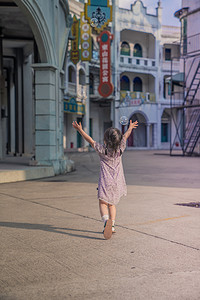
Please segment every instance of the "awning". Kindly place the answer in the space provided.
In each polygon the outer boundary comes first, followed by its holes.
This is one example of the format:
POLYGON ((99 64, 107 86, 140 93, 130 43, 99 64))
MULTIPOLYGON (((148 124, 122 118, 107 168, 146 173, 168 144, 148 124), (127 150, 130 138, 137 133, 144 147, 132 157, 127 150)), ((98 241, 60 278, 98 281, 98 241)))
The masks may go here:
MULTIPOLYGON (((184 82, 184 73, 182 72, 183 73, 178 73, 172 76, 172 84, 176 85, 180 85, 182 86, 184 82)), ((165 82, 169 84, 170 82, 171 84, 171 76, 165 79, 165 82)))

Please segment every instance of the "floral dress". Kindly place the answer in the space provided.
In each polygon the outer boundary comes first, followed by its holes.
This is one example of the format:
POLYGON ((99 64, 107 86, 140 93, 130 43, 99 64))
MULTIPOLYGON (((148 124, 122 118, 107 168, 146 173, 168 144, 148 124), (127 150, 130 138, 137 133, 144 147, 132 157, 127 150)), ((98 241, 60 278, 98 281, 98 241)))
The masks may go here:
POLYGON ((100 173, 98 187, 98 199, 102 200, 112 205, 116 205, 119 201, 122 196, 127 194, 127 189, 124 174, 122 162, 122 154, 126 147, 126 143, 124 137, 121 142, 120 149, 115 153, 113 153, 108 149, 106 155, 106 150, 105 145, 102 145, 96 142, 94 144, 94 149, 98 154, 100 158, 100 173))

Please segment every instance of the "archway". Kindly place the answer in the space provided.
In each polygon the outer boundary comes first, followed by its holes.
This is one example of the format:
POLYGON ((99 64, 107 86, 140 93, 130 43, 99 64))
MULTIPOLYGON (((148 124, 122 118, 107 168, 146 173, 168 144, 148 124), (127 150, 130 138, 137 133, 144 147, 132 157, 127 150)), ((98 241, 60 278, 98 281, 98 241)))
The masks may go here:
POLYGON ((140 77, 135 77, 133 81, 133 91, 140 92, 142 92, 142 88, 143 90, 142 85, 142 81, 140 77))
POLYGON ((130 119, 131 120, 134 122, 137 120, 139 124, 137 130, 133 130, 131 135, 129 136, 128 141, 128 147, 147 147, 147 129, 146 129, 148 121, 147 117, 144 113, 137 111, 138 112, 134 112, 130 119))
POLYGON ((85 76, 86 76, 84 71, 85 70, 81 69, 79 71, 79 84, 81 85, 85 85, 85 76))
POLYGON ((122 41, 120 53, 122 55, 130 56, 130 47, 128 43, 124 41, 123 43, 122 41))
POLYGON ((169 143, 170 135, 170 116, 169 111, 168 113, 166 108, 163 112, 163 113, 161 117, 161 143, 169 143))
MULTIPOLYGON (((3 60, 3 76, 1 79, 7 89, 2 97, 4 101, 5 119, 0 118, 0 141, 3 135, 4 155, 0 150, 0 158, 5 157, 6 153, 12 155, 23 155, 30 156, 37 161, 34 163, 40 165, 51 165, 55 166, 56 172, 66 163, 62 159, 63 155, 62 138, 63 98, 60 88, 62 77, 61 72, 64 60, 69 32, 67 22, 68 22, 69 10, 68 1, 64 0, 58 1, 59 9, 51 2, 41 1, 11 0, 9 1, 4 1, 0 11, 1 26, 3 27, 3 34, 0 39, 3 51, 0 55, 3 60), (55 31, 52 31, 52 24, 57 20, 55 31)), ((1 108, 2 110, 2 99, 0 99, 1 108)))
POLYGON ((121 77, 120 82, 120 90, 123 91, 130 91, 130 81, 128 77, 124 75, 124 76, 121 77))
POLYGON ((141 45, 137 43, 136 45, 135 43, 133 54, 133 56, 138 57, 142 57, 143 56, 142 49, 141 45))
POLYGON ((71 64, 68 69, 68 82, 73 83, 75 84, 76 82, 76 70, 75 69, 71 64))

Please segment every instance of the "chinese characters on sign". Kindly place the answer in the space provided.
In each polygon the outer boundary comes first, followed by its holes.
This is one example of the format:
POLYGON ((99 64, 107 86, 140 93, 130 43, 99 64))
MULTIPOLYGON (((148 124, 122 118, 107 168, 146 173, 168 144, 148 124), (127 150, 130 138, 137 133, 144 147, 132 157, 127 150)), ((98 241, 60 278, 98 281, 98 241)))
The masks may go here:
POLYGON ((113 38, 113 35, 108 31, 103 31, 97 39, 99 43, 100 57, 100 83, 98 89, 99 94, 103 97, 107 97, 111 95, 113 91, 113 85, 111 82, 111 69, 110 50, 110 42, 113 38))
POLYGON ((90 61, 91 59, 91 28, 86 19, 85 20, 84 12, 81 12, 80 24, 81 34, 80 33, 81 39, 81 61, 90 61))
POLYGON ((75 99, 75 98, 72 97, 70 100, 66 101, 64 101, 64 112, 67 113, 78 113, 76 114, 81 115, 85 114, 85 105, 81 103, 77 103, 75 99))
POLYGON ((72 39, 71 46, 70 58, 73 63, 76 64, 79 62, 79 21, 76 17, 75 14, 73 18, 73 23, 71 29, 72 37, 73 35, 74 39, 73 41, 72 39))

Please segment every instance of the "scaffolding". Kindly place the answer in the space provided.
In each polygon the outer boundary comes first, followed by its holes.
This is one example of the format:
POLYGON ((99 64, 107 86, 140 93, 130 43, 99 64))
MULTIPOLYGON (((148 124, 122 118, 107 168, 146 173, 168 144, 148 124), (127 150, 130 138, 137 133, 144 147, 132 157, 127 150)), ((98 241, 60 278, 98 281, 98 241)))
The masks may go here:
POLYGON ((192 36, 188 37, 181 41, 181 58, 183 72, 178 74, 173 75, 173 64, 176 58, 171 59, 171 75, 169 84, 170 96, 170 110, 171 114, 170 139, 170 155, 178 155, 185 156, 200 155, 200 33, 192 36))

